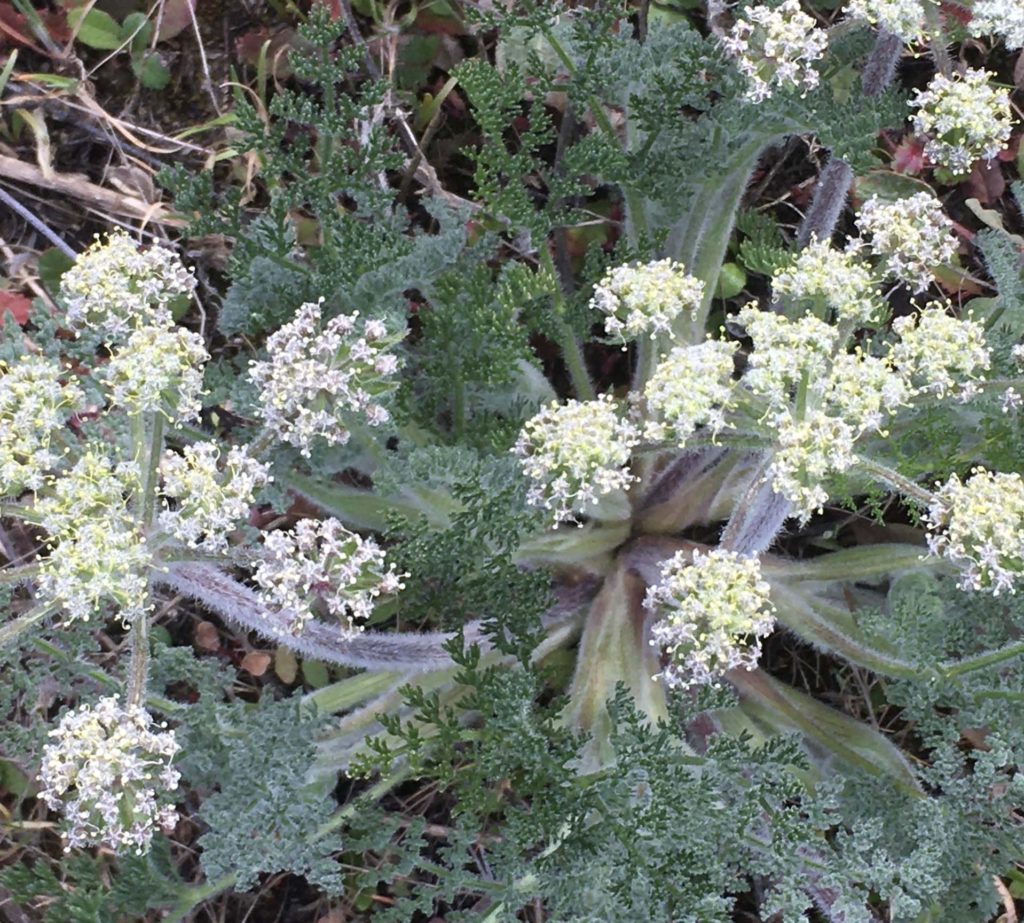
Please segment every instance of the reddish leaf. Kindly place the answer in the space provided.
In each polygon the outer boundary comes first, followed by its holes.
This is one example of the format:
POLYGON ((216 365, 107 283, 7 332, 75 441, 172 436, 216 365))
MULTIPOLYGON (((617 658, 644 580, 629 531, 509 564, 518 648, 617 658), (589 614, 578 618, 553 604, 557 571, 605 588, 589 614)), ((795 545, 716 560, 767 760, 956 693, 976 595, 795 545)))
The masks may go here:
POLYGON ((159 30, 157 34, 157 41, 163 41, 175 37, 187 28, 191 26, 193 17, 196 0, 165 0, 159 30))
POLYGON ((24 295, 0 289, 0 324, 6 323, 7 313, 11 315, 15 323, 21 326, 27 321, 31 307, 31 300, 24 295))
POLYGON ((260 53, 264 43, 270 41, 267 50, 267 59, 271 73, 279 79, 284 80, 293 74, 288 62, 288 55, 292 48, 295 37, 295 31, 288 27, 271 32, 266 26, 245 33, 235 41, 235 52, 240 61, 252 67, 258 66, 260 53))
POLYGON ((952 18, 964 26, 968 25, 972 19, 972 15, 970 11, 956 4, 944 2, 940 4, 940 9, 942 13, 948 19, 952 18))
POLYGON ((897 172, 914 175, 918 174, 924 170, 927 161, 924 152, 924 144, 917 139, 912 137, 902 142, 895 150, 892 160, 892 167, 897 172))
POLYGON ((443 16, 426 10, 422 10, 417 16, 415 23, 416 29, 427 34, 442 34, 456 37, 467 34, 463 24, 457 19, 451 16, 443 16))
POLYGON ((970 198, 975 198, 983 205, 988 205, 998 200, 1006 190, 1006 182, 997 160, 986 161, 982 160, 975 163, 971 173, 963 184, 970 198))
POLYGON ((0 46, 8 44, 26 47, 49 58, 50 55, 35 43, 28 35, 29 31, 25 17, 16 11, 9 3, 0 2, 0 46))

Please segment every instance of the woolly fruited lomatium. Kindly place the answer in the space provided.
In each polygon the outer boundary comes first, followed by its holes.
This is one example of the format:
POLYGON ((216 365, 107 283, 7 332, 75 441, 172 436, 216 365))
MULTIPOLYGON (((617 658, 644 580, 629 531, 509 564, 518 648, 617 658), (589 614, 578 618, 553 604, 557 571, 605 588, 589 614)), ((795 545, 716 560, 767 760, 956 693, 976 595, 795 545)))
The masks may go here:
POLYGON ((171 764, 179 748, 173 732, 157 727, 149 713, 138 706, 122 705, 117 695, 100 699, 94 706, 84 705, 64 715, 58 727, 50 732, 51 742, 44 749, 39 776, 42 786, 39 797, 51 808, 65 816, 65 850, 88 846, 105 846, 117 853, 145 853, 156 829, 173 827, 178 817, 170 798, 178 785, 179 773, 171 764))
POLYGON ((661 580, 648 589, 644 605, 656 618, 651 630, 651 644, 660 646, 669 659, 661 674, 671 687, 681 688, 717 683, 729 670, 739 667, 750 670, 756 666, 761 652, 761 640, 772 632, 775 624, 774 609, 769 599, 769 584, 762 579, 758 560, 723 549, 715 549, 706 553, 681 551, 661 564, 661 580))

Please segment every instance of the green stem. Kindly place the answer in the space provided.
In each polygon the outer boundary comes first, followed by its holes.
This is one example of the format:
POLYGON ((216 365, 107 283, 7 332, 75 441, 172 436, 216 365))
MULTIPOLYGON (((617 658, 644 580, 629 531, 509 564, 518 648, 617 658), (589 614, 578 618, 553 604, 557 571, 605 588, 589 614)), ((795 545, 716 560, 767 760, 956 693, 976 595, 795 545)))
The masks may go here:
POLYGON ((164 416, 158 412, 153 418, 147 456, 145 462, 143 485, 143 499, 142 520, 144 529, 148 531, 152 527, 156 509, 156 497, 159 480, 159 475, 158 471, 163 449, 164 423, 164 416))
POLYGON ((466 391, 465 384, 460 374, 456 380, 453 397, 453 408, 452 412, 453 420, 453 433, 459 441, 463 438, 465 432, 466 416, 466 391))
POLYGON ((935 499, 933 494, 929 491, 890 468, 880 463, 862 456, 858 456, 856 464, 875 478, 905 496, 910 497, 927 506, 933 505, 935 499))
POLYGON ((28 507, 21 504, 8 502, 0 502, 0 516, 16 518, 35 525, 43 525, 42 518, 33 507, 28 507))
POLYGON ((595 399, 595 392, 586 368, 581 347, 579 342, 566 321, 567 309, 556 268, 550 251, 545 241, 540 248, 540 258, 543 269, 554 281, 553 296, 557 318, 558 333, 557 340, 570 375, 571 380, 578 399, 586 401, 595 399))
POLYGON ((13 567, 0 569, 0 585, 18 585, 38 575, 40 568, 40 564, 31 564, 18 567, 13 567))
POLYGON ((1019 642, 1000 649, 958 661, 941 665, 939 669, 942 676, 948 678, 959 676, 978 671, 1016 658, 1024 655, 1024 642, 1019 642))
POLYGON ((141 706, 145 698, 145 694, 148 671, 149 651, 149 621, 146 613, 140 613, 136 618, 132 626, 130 639, 131 645, 131 652, 127 696, 127 705, 132 706, 141 706))
MULTIPOLYGON (((627 236, 631 246, 635 247, 641 234, 647 234, 646 215, 642 200, 635 191, 624 189, 627 218, 626 224, 627 236)), ((598 127, 613 143, 620 144, 620 140, 601 103, 593 93, 587 93, 587 101, 598 127)), ((561 42, 556 38, 548 26, 543 26, 541 32, 573 81, 578 79, 577 68, 561 42)))
POLYGON ((47 603, 36 607, 25 614, 0 626, 0 650, 5 648, 48 616, 59 610, 60 606, 56 603, 47 603))

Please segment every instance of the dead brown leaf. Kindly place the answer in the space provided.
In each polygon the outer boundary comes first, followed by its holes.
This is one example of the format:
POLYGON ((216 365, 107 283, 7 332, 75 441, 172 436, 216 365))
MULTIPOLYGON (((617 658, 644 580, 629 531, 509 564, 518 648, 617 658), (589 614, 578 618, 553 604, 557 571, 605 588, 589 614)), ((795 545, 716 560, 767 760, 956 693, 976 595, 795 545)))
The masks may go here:
POLYGON ((240 667, 255 677, 263 676, 270 664, 272 659, 270 654, 262 651, 249 651, 241 660, 240 667))
POLYGON ((220 647, 220 639, 217 627, 212 623, 208 621, 202 621, 196 626, 195 633, 195 644, 202 649, 209 651, 217 651, 220 647))

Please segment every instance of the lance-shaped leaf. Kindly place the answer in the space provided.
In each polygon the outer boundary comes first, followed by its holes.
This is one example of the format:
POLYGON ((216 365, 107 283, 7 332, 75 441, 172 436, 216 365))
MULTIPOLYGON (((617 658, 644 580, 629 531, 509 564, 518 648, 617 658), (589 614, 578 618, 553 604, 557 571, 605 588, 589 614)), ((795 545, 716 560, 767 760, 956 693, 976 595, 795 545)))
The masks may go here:
POLYGON ((762 561, 762 571, 766 577, 774 582, 780 578, 791 584, 796 581, 869 580, 908 570, 931 566, 938 567, 942 565, 941 559, 927 556, 927 549, 922 546, 905 543, 886 543, 848 548, 805 560, 794 560, 775 557, 765 557, 762 561))
POLYGON ((274 476, 279 485, 353 528, 382 531, 387 527, 388 513, 396 513, 410 519, 416 519, 422 514, 434 525, 446 525, 449 514, 459 509, 459 503, 435 490, 413 498, 386 497, 374 492, 341 484, 325 483, 318 479, 296 473, 274 476))
POLYGON ((778 621, 821 650, 836 654, 853 663, 883 675, 904 678, 912 678, 920 675, 920 670, 913 664, 900 657, 896 648, 882 639, 869 637, 859 628, 849 607, 844 608, 822 597, 806 584, 794 588, 781 581, 773 581, 771 595, 778 621))
POLYGON ((774 679, 760 670, 748 671, 736 668, 727 677, 739 691, 742 709, 754 718, 781 733, 800 732, 811 746, 811 755, 820 757, 822 752, 833 755, 841 765, 888 779, 900 789, 915 796, 922 795, 912 768, 903 753, 876 730, 774 679))
POLYGON ((584 774, 598 770, 614 762, 615 756, 610 740, 612 723, 606 703, 615 696, 617 684, 623 683, 629 690, 639 711, 653 723, 667 718, 667 706, 663 685, 653 678, 660 668, 656 652, 649 643, 650 614, 643 606, 645 584, 637 574, 627 568, 623 559, 609 576, 591 605, 585 621, 569 700, 563 718, 572 728, 589 732, 592 736, 580 757, 580 770, 584 774))
POLYGON ((588 523, 581 527, 547 530, 524 537, 513 557, 514 563, 521 567, 540 568, 555 568, 580 567, 591 573, 602 575, 607 571, 611 553, 625 543, 630 533, 630 523, 613 523, 600 525, 588 523))

